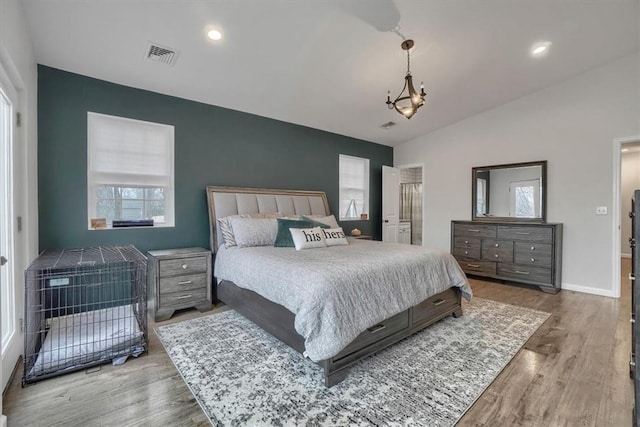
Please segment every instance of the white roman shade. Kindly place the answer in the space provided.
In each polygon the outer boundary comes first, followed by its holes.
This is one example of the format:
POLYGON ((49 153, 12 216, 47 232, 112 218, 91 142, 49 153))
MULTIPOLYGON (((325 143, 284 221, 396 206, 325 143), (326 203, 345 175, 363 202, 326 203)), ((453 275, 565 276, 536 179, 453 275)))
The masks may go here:
POLYGON ((339 157, 339 169, 340 209, 339 214, 341 219, 360 219, 360 214, 369 214, 369 159, 360 158, 341 154, 339 157), (354 202, 357 216, 353 217, 353 208, 354 202))
POLYGON ((89 218, 94 217, 96 210, 96 192, 98 187, 107 186, 163 188, 166 195, 167 225, 173 225, 174 152, 174 126, 88 112, 87 118, 88 122, 88 186, 89 218))

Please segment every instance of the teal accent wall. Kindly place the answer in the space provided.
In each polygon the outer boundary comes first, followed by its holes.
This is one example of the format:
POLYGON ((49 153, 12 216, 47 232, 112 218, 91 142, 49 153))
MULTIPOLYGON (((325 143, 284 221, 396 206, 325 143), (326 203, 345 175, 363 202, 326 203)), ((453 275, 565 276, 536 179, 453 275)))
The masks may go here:
POLYGON ((205 190, 206 185, 317 190, 326 191, 332 213, 338 217, 338 154, 346 154, 370 159, 370 221, 347 221, 341 224, 347 233, 355 226, 379 239, 381 235, 381 178, 383 165, 393 166, 393 148, 382 145, 276 120, 103 81, 39 65, 38 70, 38 152, 39 240, 40 250, 105 245, 133 244, 142 250, 196 246, 209 248, 208 217, 205 190), (87 115, 88 111, 172 125, 175 126, 175 205, 176 225, 172 228, 87 230, 87 115))

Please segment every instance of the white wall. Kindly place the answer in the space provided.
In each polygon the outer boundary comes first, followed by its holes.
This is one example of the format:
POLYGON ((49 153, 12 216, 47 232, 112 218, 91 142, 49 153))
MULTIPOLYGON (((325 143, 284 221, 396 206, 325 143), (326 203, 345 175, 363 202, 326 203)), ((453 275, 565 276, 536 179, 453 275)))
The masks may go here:
MULTIPOLYGON (((3 0, 0 9, 0 60, 10 79, 19 92, 19 110, 22 114, 22 127, 17 130, 14 149, 14 215, 23 217, 23 231, 14 233, 16 252, 12 261, 14 268, 17 290, 23 291, 24 268, 37 256, 38 250, 37 173, 37 68, 20 0, 3 0)), ((22 292, 19 298, 23 298, 22 292)), ((2 407, 0 402, 0 413, 2 407)))
POLYGON ((621 255, 631 257, 631 250, 629 244, 629 239, 631 236, 631 219, 628 214, 631 210, 631 200, 634 196, 634 191, 640 188, 640 152, 632 152, 622 153, 621 158, 621 186, 620 190, 621 204, 621 222, 621 255))
POLYGON ((640 128, 639 54, 634 54, 571 79, 457 123, 396 147, 394 151, 394 163, 424 162, 425 168, 424 194, 425 200, 424 245, 449 250, 450 220, 471 219, 471 167, 548 159, 547 221, 564 223, 563 274, 562 288, 614 296, 612 280, 613 215, 595 216, 595 206, 608 206, 611 213, 613 202, 613 139, 639 134, 640 128))

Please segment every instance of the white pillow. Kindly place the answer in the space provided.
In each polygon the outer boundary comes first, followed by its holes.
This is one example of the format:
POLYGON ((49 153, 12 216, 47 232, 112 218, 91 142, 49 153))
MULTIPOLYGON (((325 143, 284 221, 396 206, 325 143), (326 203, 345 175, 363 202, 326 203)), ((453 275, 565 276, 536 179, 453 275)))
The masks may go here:
POLYGON ((224 245, 228 248, 236 245, 235 237, 230 222, 230 218, 278 218, 282 217, 282 214, 278 212, 274 213, 261 213, 241 214, 233 215, 217 219, 219 226, 220 232, 223 238, 224 245))
POLYGON ((233 217, 229 219, 234 236, 237 247, 269 246, 273 246, 277 235, 277 219, 236 218, 233 217))
POLYGON ((338 228, 340 227, 334 215, 325 216, 319 215, 304 215, 300 217, 301 219, 308 218, 322 223, 329 226, 331 228, 338 228))
POLYGON ((338 228, 325 229, 321 229, 326 242, 326 246, 334 246, 347 245, 349 244, 345 235, 342 228, 338 226, 338 228))
POLYGON ((312 228, 302 228, 298 229, 294 228, 290 228, 290 231, 296 250, 299 250, 315 248, 326 247, 326 242, 320 227, 316 227, 312 228))

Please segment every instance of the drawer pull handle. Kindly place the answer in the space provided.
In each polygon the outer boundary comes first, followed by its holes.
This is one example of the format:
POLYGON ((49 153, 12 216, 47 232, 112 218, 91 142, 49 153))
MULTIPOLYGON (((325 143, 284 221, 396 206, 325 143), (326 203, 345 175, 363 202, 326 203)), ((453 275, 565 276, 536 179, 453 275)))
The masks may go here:
POLYGON ((634 318, 630 318, 630 323, 634 324, 635 323, 635 319, 634 318))
POLYGON ((516 235, 529 235, 532 233, 528 232, 516 232, 516 235))
POLYGON ((633 361, 629 361, 631 362, 629 363, 631 367, 635 367, 636 365, 637 364, 633 361))
POLYGON ((192 282, 192 280, 188 280, 184 281, 180 281, 179 280, 178 285, 182 285, 191 284, 192 282))
POLYGON ((480 268, 480 265, 474 264, 467 264, 467 267, 472 268, 480 268))
POLYGON ((444 299, 440 299, 433 302, 434 307, 435 306, 438 306, 444 303, 445 301, 444 299))
POLYGON ((497 242, 495 245, 496 248, 500 246, 499 245, 497 242))
POLYGON ((512 273, 526 275, 530 275, 530 272, 525 271, 515 270, 514 271, 505 269, 503 271, 507 273, 512 273))
POLYGON ((382 324, 379 324, 377 325, 367 329, 371 333, 376 333, 386 328, 386 325, 382 324))
POLYGON ((495 254, 495 258, 499 258, 499 255, 497 254, 495 254))
POLYGON ((182 264, 182 268, 185 269, 189 268, 188 267, 188 265, 186 264, 182 264))
POLYGON ((467 231, 477 233, 481 231, 478 229, 470 229, 467 231))
POLYGON ((185 295, 177 297, 177 299, 184 299, 192 297, 192 296, 190 293, 189 295, 185 295))
POLYGON ((531 262, 535 262, 535 258, 531 258, 531 262))
POLYGON ((465 244, 469 244, 469 241, 467 240, 464 241, 465 244))
POLYGON ((464 251, 464 254, 467 255, 468 255, 468 251, 464 251))
POLYGON ((534 251, 535 250, 535 246, 531 246, 531 251, 534 251))

